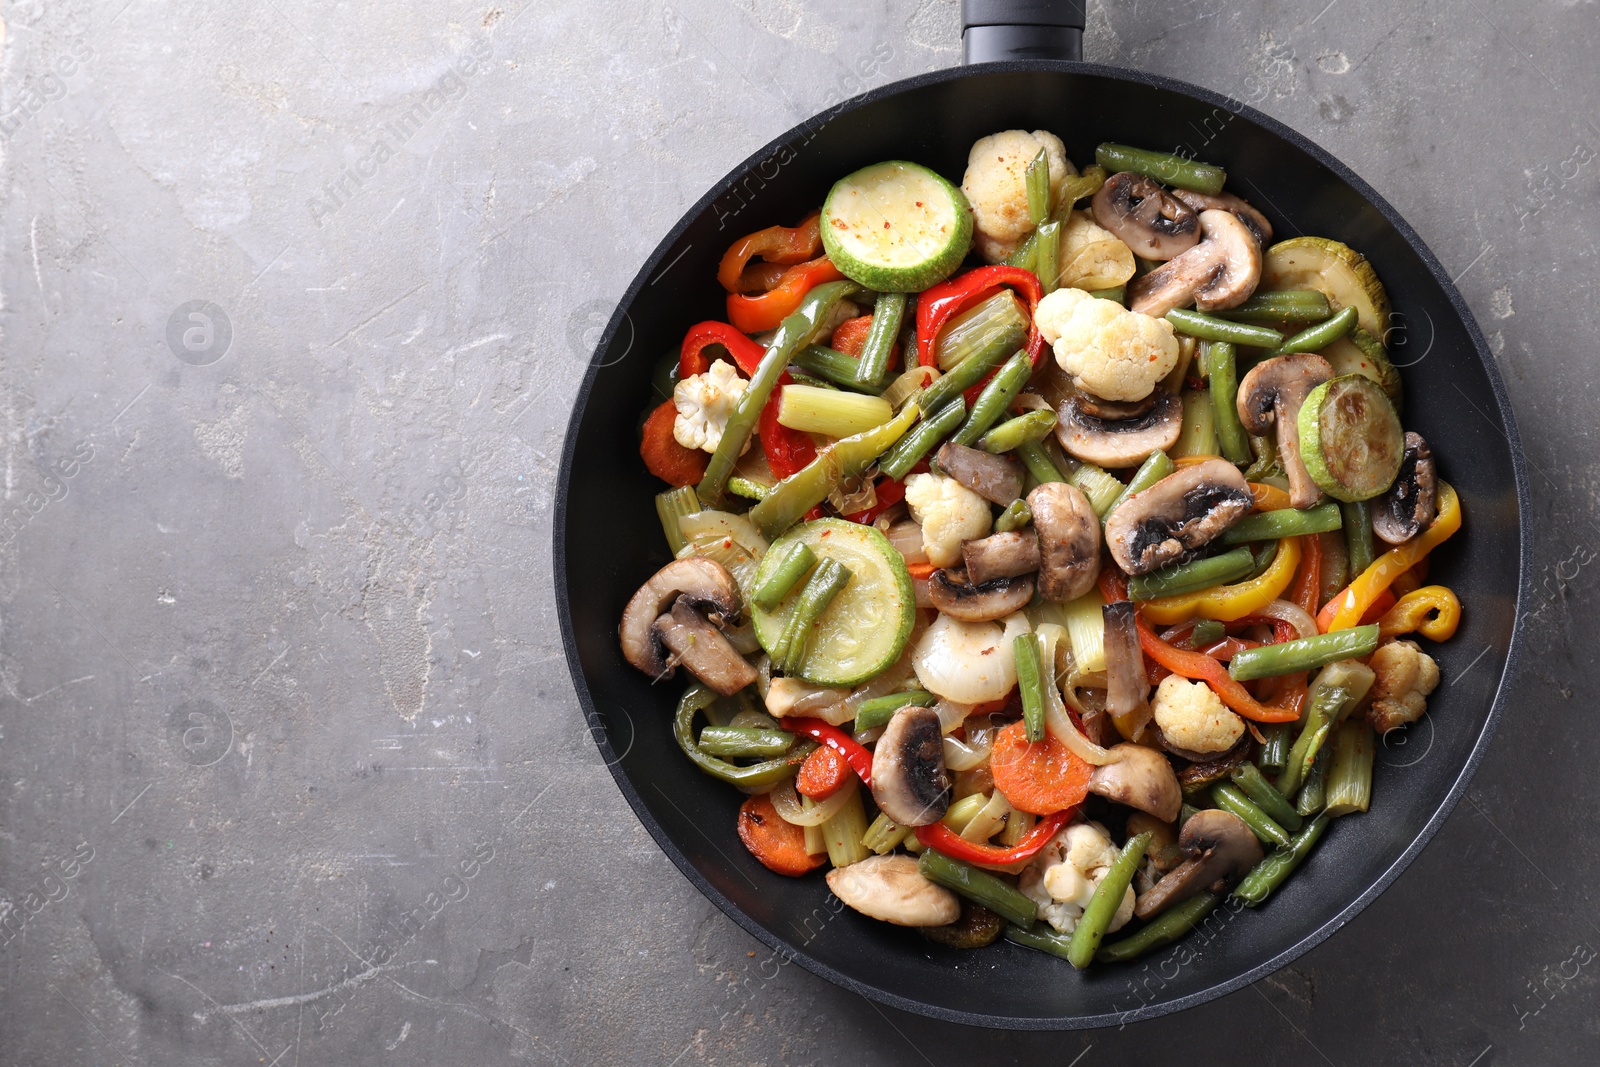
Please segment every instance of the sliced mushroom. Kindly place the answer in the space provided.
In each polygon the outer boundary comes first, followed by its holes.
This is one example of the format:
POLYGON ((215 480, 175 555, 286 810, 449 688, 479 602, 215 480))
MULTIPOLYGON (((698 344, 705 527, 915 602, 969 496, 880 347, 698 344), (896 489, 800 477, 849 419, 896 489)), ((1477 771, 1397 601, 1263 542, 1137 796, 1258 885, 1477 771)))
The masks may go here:
POLYGON ((1126 836, 1133 837, 1140 833, 1148 832, 1152 834, 1152 839, 1146 853, 1157 870, 1165 874, 1180 864, 1183 858, 1177 842, 1177 832, 1172 823, 1161 820, 1145 812, 1133 812, 1128 817, 1125 824, 1126 836))
POLYGON ((1233 771, 1245 761, 1251 751, 1253 740, 1247 732, 1234 746, 1222 752, 1207 754, 1190 752, 1162 740, 1169 753, 1190 761, 1189 765, 1177 772, 1180 786, 1190 792, 1203 790, 1229 777, 1233 771))
POLYGON ((1147 919, 1204 891, 1223 892, 1261 859, 1263 854, 1260 843, 1248 826, 1234 814, 1218 809, 1208 809, 1195 814, 1183 826, 1177 842, 1186 859, 1137 902, 1135 916, 1141 919, 1147 919))
POLYGON ((652 635, 670 651, 669 669, 678 664, 685 666, 702 682, 723 695, 730 696, 758 680, 758 672, 732 645, 724 635, 687 601, 679 599, 669 613, 659 616, 652 628, 652 635))
POLYGON ((700 556, 672 561, 656 573, 633 595, 624 611, 620 628, 621 645, 625 657, 634 667, 655 679, 670 677, 676 664, 669 660, 667 647, 657 631, 657 621, 669 612, 675 602, 681 600, 716 624, 739 625, 742 614, 742 600, 734 579, 721 564, 700 556))
POLYGON ((1079 396, 1078 409, 1088 415, 1107 421, 1117 421, 1137 418, 1148 413, 1157 401, 1158 395, 1154 392, 1139 401, 1127 402, 1106 400, 1089 393, 1080 391, 1079 396))
POLYGON ((1222 193, 1214 196, 1188 190, 1174 189, 1171 194, 1198 213, 1207 210, 1222 210, 1235 215, 1251 232, 1262 247, 1266 247, 1273 235, 1273 228, 1265 216, 1246 201, 1230 193, 1222 193))
POLYGON ((1140 415, 1125 419, 1111 420, 1091 415, 1080 393, 1063 401, 1058 410, 1057 439, 1068 454, 1078 459, 1108 468, 1123 468, 1141 463, 1152 451, 1171 449, 1179 437, 1182 421, 1182 405, 1176 393, 1159 388, 1153 393, 1154 403, 1140 415))
POLYGON ((965 622, 981 622, 999 619, 1025 608, 1034 594, 1035 583, 1031 576, 1017 576, 997 578, 980 584, 971 583, 963 568, 944 568, 930 574, 928 589, 932 605, 943 614, 965 622))
POLYGON ((1037 530, 1030 528, 993 534, 984 538, 967 540, 962 544, 963 558, 969 580, 980 585, 998 578, 1013 577, 1031 573, 1039 569, 1041 557, 1037 530))
POLYGON ((954 923, 961 915, 960 899, 952 892, 930 881, 920 873, 917 860, 905 854, 871 856, 848 866, 831 869, 826 876, 828 887, 840 900, 857 911, 872 918, 902 926, 915 927, 937 927, 954 923))
POLYGON ((1276 426, 1276 444, 1279 460, 1289 480, 1290 506, 1299 509, 1310 508, 1320 499, 1321 491, 1311 478, 1300 452, 1298 422, 1300 410, 1308 394, 1333 376, 1331 365, 1320 355, 1302 353, 1271 358, 1252 368, 1241 381, 1237 394, 1236 406, 1243 426, 1250 434, 1263 435, 1276 426))
POLYGON ((1105 535, 1113 560, 1129 575, 1145 574, 1167 564, 1187 559, 1252 511, 1254 500, 1247 482, 1237 468, 1222 458, 1212 458, 1182 469, 1122 502, 1107 516, 1105 535))
POLYGON ((1120 172, 1109 177, 1092 199, 1091 208, 1096 223, 1119 238, 1138 255, 1150 260, 1167 261, 1195 246, 1200 237, 1200 228, 1196 213, 1151 178, 1130 172, 1120 172))
POLYGON ((1110 715, 1120 734, 1130 740, 1137 740, 1151 721, 1153 710, 1148 700, 1150 687, 1136 625, 1136 605, 1130 600, 1103 605, 1106 682, 1105 711, 1110 715))
POLYGON ((951 442, 944 445, 936 455, 936 463, 941 470, 962 485, 988 500, 1002 506, 1008 505, 1022 494, 1023 478, 1020 466, 1007 458, 951 442))
POLYGON ((1428 444, 1420 434, 1408 430, 1404 436, 1404 451, 1398 475, 1393 485, 1374 502, 1371 521, 1374 534, 1389 544, 1399 545, 1411 539, 1432 523, 1437 513, 1437 478, 1435 462, 1428 444))
POLYGON ((1093 586, 1099 572, 1101 538, 1100 521, 1082 490, 1063 482, 1039 484, 1028 496, 1027 501, 1032 514, 1040 550, 1039 591, 1046 600, 1063 604, 1082 595, 1093 586))
POLYGON ((944 760, 941 726, 937 712, 931 708, 908 706, 895 713, 874 747, 871 792, 880 811, 894 822, 903 826, 929 825, 941 819, 948 808, 952 791, 951 782, 944 760))
POLYGON ((1117 757, 1115 761, 1095 768, 1091 775, 1088 787, 1089 792, 1148 813, 1168 822, 1176 820, 1182 805, 1182 793, 1175 773, 1166 757, 1156 750, 1138 744, 1120 743, 1110 747, 1110 751, 1117 757))
POLYGON ((1129 284, 1126 293, 1129 310, 1159 318, 1174 309, 1194 305, 1205 312, 1235 307, 1250 296, 1261 278, 1262 248, 1253 233, 1233 213, 1209 209, 1199 215, 1204 238, 1197 246, 1129 284))

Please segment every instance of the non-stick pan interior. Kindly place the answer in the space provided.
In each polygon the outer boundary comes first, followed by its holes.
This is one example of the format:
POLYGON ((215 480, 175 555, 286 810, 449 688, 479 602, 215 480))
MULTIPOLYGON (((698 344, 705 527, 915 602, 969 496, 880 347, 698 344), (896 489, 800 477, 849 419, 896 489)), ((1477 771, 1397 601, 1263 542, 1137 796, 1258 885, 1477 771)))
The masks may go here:
POLYGON ((1012 64, 946 72, 900 83, 799 127, 728 178, 670 233, 630 289, 598 350, 569 432, 555 540, 558 592, 575 684, 623 792, 664 850, 699 887, 752 933, 836 982, 901 1007, 993 1026, 1070 1027, 1127 1021, 1198 1003, 1281 965, 1327 935, 1379 892, 1424 842, 1459 794, 1492 726, 1494 700, 1511 653, 1521 560, 1518 464, 1500 390, 1478 335, 1436 262, 1386 206, 1375 205, 1317 150, 1283 128, 1217 98, 1196 98, 1154 78, 1087 65, 1012 64), (1390 341, 1405 378, 1405 423, 1425 435, 1464 505, 1465 530, 1434 554, 1430 580, 1453 586, 1465 607, 1456 639, 1434 650, 1445 678, 1424 720, 1379 749, 1372 812, 1336 822, 1308 863, 1260 910, 1219 909, 1205 929, 1137 965, 1075 972, 1063 961, 1004 943, 973 953, 934 947, 917 934, 860 917, 829 896, 820 874, 795 881, 766 871, 742 847, 733 829, 740 794, 694 770, 672 743, 669 720, 684 680, 653 686, 620 658, 615 631, 627 597, 668 558, 652 503, 657 484, 638 461, 636 426, 652 397, 651 370, 693 322, 725 314, 714 275, 721 252, 737 236, 774 223, 791 223, 818 205, 834 180, 859 166, 894 157, 923 162, 959 183, 973 141, 1008 127, 1057 132, 1080 167, 1106 139, 1189 153, 1228 168, 1229 187, 1267 213, 1281 238, 1304 234, 1334 237, 1367 254, 1390 292, 1400 323, 1390 341))

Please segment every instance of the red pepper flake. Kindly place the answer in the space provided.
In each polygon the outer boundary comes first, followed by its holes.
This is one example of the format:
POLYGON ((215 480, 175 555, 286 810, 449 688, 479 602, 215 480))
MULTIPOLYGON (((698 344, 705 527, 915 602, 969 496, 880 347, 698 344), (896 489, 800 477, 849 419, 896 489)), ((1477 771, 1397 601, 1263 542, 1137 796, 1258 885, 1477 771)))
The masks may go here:
POLYGON ((890 228, 890 222, 886 220, 884 224, 884 228, 890 228))
POLYGON ((923 202, 919 201, 916 201, 915 204, 919 209, 923 206, 923 202))

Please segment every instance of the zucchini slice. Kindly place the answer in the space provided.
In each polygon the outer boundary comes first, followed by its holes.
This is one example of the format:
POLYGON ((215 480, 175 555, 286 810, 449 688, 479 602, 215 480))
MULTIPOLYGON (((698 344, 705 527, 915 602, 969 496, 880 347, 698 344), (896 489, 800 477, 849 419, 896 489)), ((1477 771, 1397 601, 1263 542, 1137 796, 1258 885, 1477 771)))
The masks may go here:
MULTIPOLYGON (((802 524, 772 543, 752 584, 758 588, 781 563, 786 545, 799 540, 819 558, 831 557, 850 570, 853 577, 821 615, 812 633, 800 678, 815 685, 852 687, 884 671, 900 657, 913 629, 916 614, 915 593, 903 557, 877 529, 843 519, 825 518, 802 524)), ((771 613, 751 604, 756 638, 769 654, 780 636, 803 582, 771 613)))
POLYGON ((1372 379, 1380 385, 1398 411, 1402 410, 1402 387, 1400 374, 1387 357, 1384 346, 1371 334, 1357 324, 1348 334, 1324 348, 1320 353, 1331 365, 1335 375, 1359 374, 1372 379))
POLYGON ((877 292, 918 292, 949 276, 963 261, 971 245, 973 221, 970 208, 961 190, 928 168, 905 161, 888 161, 863 168, 836 182, 825 201, 820 226, 823 244, 833 264, 847 277, 877 292))
POLYGON ((1276 243, 1265 254, 1259 292, 1317 289, 1327 296, 1335 312, 1350 305, 1358 308, 1358 325, 1379 340, 1387 336, 1391 307, 1388 296, 1376 273, 1364 256, 1340 242, 1318 237, 1299 237, 1276 243))
POLYGON ((1397 414, 1385 391, 1372 379, 1361 374, 1349 374, 1326 381, 1310 392, 1301 408, 1298 420, 1302 460, 1315 483, 1336 500, 1349 503, 1370 499, 1387 490, 1397 477, 1404 452, 1404 434, 1397 414))

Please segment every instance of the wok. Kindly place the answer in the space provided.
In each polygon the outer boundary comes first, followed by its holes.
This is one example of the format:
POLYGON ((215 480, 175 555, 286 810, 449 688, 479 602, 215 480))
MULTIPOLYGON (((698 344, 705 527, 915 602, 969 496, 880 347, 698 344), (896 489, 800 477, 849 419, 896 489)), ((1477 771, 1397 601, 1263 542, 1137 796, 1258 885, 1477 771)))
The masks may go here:
POLYGON ((1527 587, 1528 504, 1522 456, 1504 385, 1477 326, 1437 259, 1391 206, 1348 168, 1282 123, 1218 94, 1168 78, 1080 61, 1082 4, 967 2, 963 13, 967 66, 907 79, 864 94, 796 126, 735 168, 674 225, 630 285, 600 339, 567 430, 554 522, 554 575, 565 650, 579 701, 621 791, 658 844, 695 886, 749 933, 820 976, 872 999, 929 1016, 993 1027, 1063 1029, 1125 1023, 1193 1006, 1254 981, 1300 956, 1357 915, 1413 860, 1460 798, 1490 739, 1516 664, 1521 590, 1527 587), (933 946, 917 933, 861 917, 830 896, 820 875, 791 880, 765 870, 734 834, 738 792, 700 774, 676 749, 669 728, 681 682, 654 686, 621 658, 616 629, 628 596, 668 558, 651 498, 662 487, 646 473, 636 451, 638 419, 652 399, 652 369, 694 321, 723 318, 723 294, 713 278, 721 252, 739 235, 796 218, 820 203, 836 178, 885 158, 915 160, 959 181, 970 145, 982 135, 1010 128, 1053 130, 1081 165, 1107 139, 1167 150, 1177 145, 1230 171, 1229 187, 1267 213, 1281 237, 1312 233, 1341 240, 1369 256, 1392 298, 1401 328, 1389 339, 1405 379, 1405 423, 1425 435, 1464 505, 1465 529, 1433 554, 1432 578, 1455 587, 1466 609, 1458 636, 1434 652, 1444 675, 1427 717, 1379 750, 1372 812, 1335 823, 1306 864, 1261 908, 1236 912, 1220 907, 1206 927, 1139 963, 1075 972, 1063 961, 1003 942, 974 953, 933 946))

